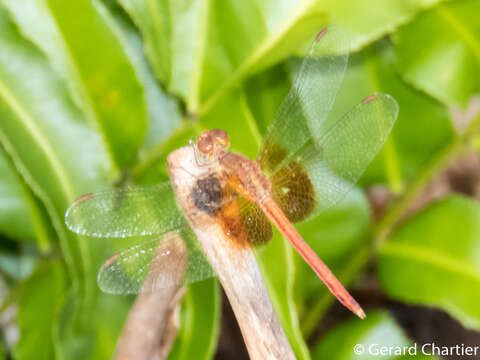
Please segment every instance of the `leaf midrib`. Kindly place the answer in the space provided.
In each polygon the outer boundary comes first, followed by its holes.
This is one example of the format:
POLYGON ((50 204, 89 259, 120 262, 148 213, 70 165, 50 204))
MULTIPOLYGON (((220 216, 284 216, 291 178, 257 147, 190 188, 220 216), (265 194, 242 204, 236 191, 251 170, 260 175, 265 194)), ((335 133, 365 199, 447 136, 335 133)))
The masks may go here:
MULTIPOLYGON (((67 202, 72 202, 75 198, 75 193, 71 183, 66 175, 66 171, 61 162, 57 156, 55 151, 49 143, 44 134, 35 123, 34 118, 4 83, 0 80, 0 95, 10 107, 21 123, 43 151, 46 156, 47 161, 51 164, 53 171, 59 182, 61 190, 65 196, 67 202)), ((60 238, 65 239, 65 243, 68 243, 67 235, 64 231, 62 221, 62 217, 58 215, 56 208, 50 200, 42 199, 49 210, 54 226, 58 233, 60 238)), ((88 253, 88 247, 86 241, 79 241, 79 245, 82 255, 82 261, 84 270, 86 273, 91 266, 88 256, 84 256, 88 253)), ((69 251, 63 253, 69 263, 74 263, 73 256, 69 251)), ((91 296, 87 292, 85 295, 86 299, 91 296)))
POLYGON ((444 254, 432 252, 432 249, 428 249, 414 245, 389 242, 380 251, 380 255, 392 255, 404 258, 406 258, 433 265, 467 277, 473 278, 480 283, 480 269, 476 270, 472 265, 468 265, 456 259, 447 257, 444 254))
MULTIPOLYGON (((146 8, 150 11, 151 15, 152 23, 155 30, 153 33, 154 35, 151 40, 153 42, 157 42, 155 34, 160 34, 164 33, 158 13, 160 12, 157 5, 156 1, 146 0, 146 8)), ((171 84, 171 79, 172 69, 171 62, 170 60, 166 69, 165 78, 165 84, 171 84)), ((170 29, 169 39, 168 44, 169 48, 166 53, 171 55, 171 45, 172 29, 170 29)), ((157 50, 153 50, 158 52, 157 44, 152 44, 157 50)))
POLYGON ((199 30, 197 33, 197 44, 194 56, 193 70, 191 73, 189 96, 187 103, 190 112, 194 113, 198 109, 201 81, 206 51, 206 47, 208 31, 208 19, 210 18, 211 2, 210 0, 204 0, 200 2, 199 19, 199 30))
POLYGON ((43 135, 43 133, 36 125, 33 117, 12 92, 6 87, 4 83, 0 81, 0 94, 11 108, 21 122, 46 155, 46 157, 49 161, 56 176, 58 178, 64 193, 66 195, 67 201, 73 201, 75 197, 72 185, 65 175, 65 170, 57 156, 54 149, 50 145, 47 139, 43 135))
POLYGON ((447 9, 443 6, 439 5, 436 9, 436 11, 440 18, 444 20, 460 37, 464 39, 465 43, 470 47, 476 58, 478 63, 480 64, 480 43, 476 37, 470 32, 468 28, 463 25, 461 21, 454 15, 452 11, 447 9))
POLYGON ((240 81, 243 76, 246 75, 253 65, 273 48, 304 14, 308 12, 315 4, 315 0, 309 0, 304 2, 278 27, 276 31, 270 34, 256 48, 230 76, 217 91, 210 96, 200 107, 198 110, 198 116, 202 117, 209 112, 218 101, 221 98, 240 81))
MULTIPOLYGON (((111 166, 113 171, 117 171, 119 167, 112 145, 107 137, 104 124, 101 117, 98 113, 96 103, 92 100, 90 91, 85 82, 86 81, 78 63, 68 42, 65 36, 64 29, 60 26, 56 17, 56 14, 48 0, 45 0, 47 9, 48 9, 53 23, 58 34, 67 60, 68 68, 75 83, 76 87, 81 94, 81 102, 85 108, 84 111, 86 113, 87 117, 100 131, 100 137, 110 161, 111 166)), ((96 5, 92 3, 96 11, 99 11, 96 5)), ((125 54, 128 59, 128 54, 125 54)))

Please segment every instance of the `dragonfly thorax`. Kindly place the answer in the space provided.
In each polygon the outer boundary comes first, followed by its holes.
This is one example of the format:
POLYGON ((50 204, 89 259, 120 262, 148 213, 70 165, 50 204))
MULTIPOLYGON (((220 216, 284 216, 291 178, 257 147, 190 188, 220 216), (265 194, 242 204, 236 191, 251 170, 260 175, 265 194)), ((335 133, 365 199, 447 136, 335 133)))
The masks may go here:
POLYGON ((259 203, 263 198, 271 196, 271 183, 264 175, 259 164, 256 162, 243 155, 231 152, 225 152, 219 159, 219 164, 230 186, 236 190, 241 195, 251 201, 259 203))

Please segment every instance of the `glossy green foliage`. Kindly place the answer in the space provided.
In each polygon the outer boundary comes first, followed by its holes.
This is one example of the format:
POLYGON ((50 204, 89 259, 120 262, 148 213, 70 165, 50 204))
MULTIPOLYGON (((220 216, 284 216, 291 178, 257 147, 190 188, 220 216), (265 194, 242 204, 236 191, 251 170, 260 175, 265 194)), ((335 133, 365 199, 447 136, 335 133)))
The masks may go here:
POLYGON ((477 202, 458 196, 451 196, 433 204, 407 221, 380 250, 379 267, 379 278, 387 294, 402 301, 419 304, 438 306, 453 315, 468 327, 480 329, 480 314, 476 295, 480 292, 480 263, 478 257, 478 249, 480 242, 480 206, 477 202))
POLYGON ((108 166, 102 153, 97 135, 81 121, 81 113, 71 101, 64 86, 51 70, 45 57, 26 40, 21 37, 14 25, 10 22, 4 10, 0 14, 1 34, 1 45, 4 51, 0 60, 0 72, 2 76, 0 88, 0 106, 2 110, 2 120, 0 130, 3 145, 16 167, 36 196, 40 198, 50 215, 60 238, 62 247, 73 271, 79 274, 83 271, 87 271, 87 263, 80 259, 80 253, 87 251, 88 246, 85 240, 77 241, 64 230, 63 217, 65 207, 77 196, 97 184, 104 175, 108 166), (74 154, 83 153, 83 157, 74 162, 67 161, 74 154), (88 171, 91 176, 82 176, 88 171))
POLYGON ((139 1, 121 0, 120 2, 138 25, 145 39, 145 49, 159 79, 163 81, 171 91, 182 96, 186 100, 189 112, 205 114, 224 95, 248 75, 282 59, 298 47, 298 42, 305 41, 313 36, 318 30, 319 25, 325 20, 325 16, 315 1, 300 0, 290 1, 262 1, 252 0, 237 2, 207 1, 179 1, 167 0, 155 1, 143 0, 139 1))
POLYGON ((418 343, 416 348, 408 339, 402 330, 388 314, 383 312, 373 311, 363 322, 356 319, 350 319, 339 325, 333 329, 318 343, 314 347, 312 351, 312 358, 316 360, 327 358, 335 360, 364 359, 374 359, 378 358, 385 359, 435 359, 435 357, 423 355, 418 343), (391 349, 392 353, 381 353, 382 348, 386 350, 391 349))
POLYGON ((436 7, 420 15, 413 21, 400 28, 393 38, 395 45, 398 67, 402 75, 411 84, 443 102, 466 106, 471 96, 480 90, 480 19, 478 15, 480 11, 480 1, 475 0, 449 2, 436 7))
POLYGON ((51 262, 39 266, 26 282, 18 306, 18 324, 19 330, 22 335, 14 350, 15 359, 30 359, 33 357, 44 360, 55 358, 56 351, 54 330, 57 325, 59 312, 63 303, 63 298, 66 285, 66 275, 60 263, 56 262, 51 262), (30 331, 34 327, 36 331, 30 331))
POLYGON ((333 21, 341 26, 351 33, 352 43, 352 49, 356 50, 380 38, 386 33, 391 33, 395 31, 398 26, 409 22, 418 14, 426 9, 442 2, 441 0, 414 0, 410 1, 396 0, 391 0, 383 2, 381 7, 375 0, 360 0, 355 2, 330 0, 328 1, 333 21))
POLYGON ((295 276, 295 259, 294 251, 288 242, 276 232, 274 237, 266 248, 262 249, 257 257, 263 274, 263 278, 269 291, 272 302, 281 324, 288 338, 294 352, 298 359, 310 359, 309 351, 300 331, 299 320, 295 310, 295 296, 294 292, 295 276))
POLYGON ((220 302, 221 302, 218 282, 214 279, 210 279, 198 283, 192 284, 187 291, 183 305, 181 323, 181 328, 170 353, 168 357, 169 360, 186 360, 194 358, 205 359, 213 358, 216 348, 219 330, 220 302))
POLYGON ((147 125, 144 89, 139 82, 137 72, 134 68, 126 49, 111 17, 106 11, 101 3, 86 1, 79 1, 68 3, 62 1, 32 0, 23 4, 13 1, 6 1, 6 5, 15 17, 22 25, 22 30, 51 58, 53 63, 60 69, 62 75, 68 77, 70 85, 78 102, 84 108, 86 117, 99 128, 109 155, 113 159, 113 163, 120 168, 134 164, 138 148, 143 142, 147 125), (81 14, 80 20, 77 14, 81 14))
MULTIPOLYGON (((409 191, 437 170, 437 157, 458 151, 457 144, 470 144, 453 132, 447 106, 452 103, 465 104, 478 89, 479 47, 478 0, 439 1, 433 0, 350 1, 288 0, 275 1, 153 0, 0 0, 0 276, 8 290, 5 306, 12 302, 18 306, 19 342, 11 349, 0 339, 0 350, 16 359, 111 359, 133 298, 101 294, 96 277, 101 263, 128 242, 116 239, 109 242, 76 235, 67 230, 64 221, 65 210, 80 195, 124 185, 151 185, 167 180, 166 157, 172 151, 187 144, 205 129, 222 128, 229 132, 233 149, 255 159, 266 130, 289 90, 305 49, 319 30, 332 21, 346 30, 351 53, 346 75, 328 121, 333 121, 373 92, 388 93, 398 101, 400 111, 391 136, 358 183, 339 204, 297 227, 305 239, 347 287, 361 274, 370 260, 386 294, 401 302, 439 307, 470 327, 480 329, 480 314, 476 305, 480 213, 478 203, 458 196, 442 200, 410 218, 377 250, 377 225, 362 188, 374 184, 384 184, 401 199, 411 200, 409 191)), ((352 359, 354 343, 411 344, 394 320, 383 312, 367 311, 367 321, 348 320, 308 345, 307 341, 335 299, 289 244, 276 231, 271 243, 258 250, 257 259, 276 312, 298 359, 352 359)), ((188 286, 181 308, 179 329, 169 359, 213 359, 220 331, 221 295, 218 280, 212 279, 188 286)), ((338 53, 347 44, 340 42, 327 50, 338 53)), ((401 216, 392 211, 384 217, 401 216)))
POLYGON ((22 188, 18 181, 19 179, 10 165, 7 160, 4 153, 0 153, 0 232, 13 238, 29 238, 33 237, 33 229, 29 214, 28 206, 22 193, 22 188))

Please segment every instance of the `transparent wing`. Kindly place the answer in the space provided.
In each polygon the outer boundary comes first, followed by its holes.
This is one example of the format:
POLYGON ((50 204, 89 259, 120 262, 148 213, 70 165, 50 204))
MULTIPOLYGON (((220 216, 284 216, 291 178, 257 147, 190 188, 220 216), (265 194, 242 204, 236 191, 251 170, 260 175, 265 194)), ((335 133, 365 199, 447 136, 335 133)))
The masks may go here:
POLYGON ((398 115, 398 104, 391 96, 383 94, 375 94, 356 106, 334 123, 316 141, 312 138, 299 150, 285 158, 281 167, 271 176, 273 197, 292 222, 300 221, 318 214, 341 200, 358 180, 368 165, 380 150, 388 137, 398 115))
POLYGON ((65 216, 66 225, 71 231, 84 235, 99 237, 124 237, 159 234, 175 229, 183 224, 183 216, 177 205, 170 183, 166 182, 155 186, 137 187, 127 187, 91 194, 87 194, 76 200, 68 209, 65 216))
POLYGON ((331 27, 319 33, 311 48, 309 55, 304 59, 288 95, 279 108, 272 122, 268 128, 257 159, 267 175, 273 173, 282 163, 285 158, 301 149, 311 139, 317 139, 332 107, 343 79, 348 61, 348 42, 343 32, 339 28, 331 27), (331 48, 340 49, 341 55, 322 55, 330 52, 331 48))
POLYGON ((180 284, 186 284, 198 281, 214 276, 215 274, 198 245, 191 230, 186 226, 181 229, 164 234, 160 236, 150 238, 113 256, 102 265, 98 274, 98 285, 105 292, 115 294, 133 294, 141 292, 151 292, 180 284))

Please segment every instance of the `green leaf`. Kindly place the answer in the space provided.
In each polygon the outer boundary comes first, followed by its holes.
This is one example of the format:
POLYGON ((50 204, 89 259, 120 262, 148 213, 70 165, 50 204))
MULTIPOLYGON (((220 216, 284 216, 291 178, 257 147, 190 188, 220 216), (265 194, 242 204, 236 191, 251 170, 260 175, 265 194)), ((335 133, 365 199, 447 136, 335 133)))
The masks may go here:
MULTIPOLYGON (((299 44, 311 39, 326 24, 326 15, 319 2, 311 0, 284 1, 261 1, 252 0, 241 2, 220 2, 210 8, 208 28, 204 53, 204 60, 201 65, 200 72, 200 88, 198 92, 198 114, 205 114, 229 91, 246 77, 284 59, 298 48, 299 44)), ((194 106, 190 109, 195 110, 194 106)))
MULTIPOLYGON (((95 300, 97 292, 96 275, 99 266, 104 259, 104 243, 96 241, 92 243, 84 237, 76 236, 66 230, 64 223, 64 213, 69 204, 80 195, 99 188, 107 183, 110 165, 105 154, 98 135, 85 124, 82 115, 72 102, 64 84, 52 70, 47 60, 32 44, 21 37, 2 9, 0 13, 0 46, 3 50, 0 54, 0 110, 2 114, 0 125, 0 141, 12 160, 16 168, 37 197, 41 200, 47 210, 59 238, 62 253, 68 268, 75 301, 71 310, 78 334, 82 332, 81 324, 89 323, 94 328, 91 315, 95 310, 95 300)), ((92 333, 92 329, 83 327, 83 331, 92 333)))
POLYGON ((468 0, 466 1, 455 1, 439 5, 420 15, 412 22, 402 27, 393 37, 395 44, 395 51, 399 69, 405 80, 443 102, 449 104, 455 103, 465 107, 473 93, 477 93, 480 89, 480 19, 478 15, 480 11, 480 0, 468 0))
POLYGON ((197 283, 191 284, 188 288, 183 301, 181 316, 181 327, 171 351, 168 357, 169 360, 185 360, 194 359, 205 360, 214 358, 218 338, 220 322, 220 310, 221 306, 219 285, 217 279, 210 279, 197 283))
POLYGON ((329 7, 332 22, 340 26, 350 33, 351 47, 352 50, 358 50, 383 36, 388 33, 393 33, 397 27, 411 20, 416 14, 429 7, 441 2, 441 0, 413 0, 409 1, 399 0, 391 0, 382 2, 381 6, 374 0, 358 0, 354 2, 346 0, 331 1, 329 7))
POLYGON ((229 91, 247 76, 283 59, 295 50, 299 44, 313 37, 325 22, 325 14, 319 7, 319 2, 312 0, 280 1, 265 1, 251 0, 239 2, 179 1, 121 0, 122 4, 140 28, 145 39, 146 53, 152 63, 158 77, 167 85, 168 89, 186 99, 188 110, 192 113, 205 114, 229 91))
POLYGON ((84 109, 88 119, 100 129, 106 147, 115 165, 121 168, 131 166, 135 160, 138 147, 143 143, 147 125, 146 108, 143 88, 139 82, 136 72, 129 58, 119 31, 111 17, 102 4, 96 1, 80 0, 70 4, 60 0, 30 0, 27 4, 6 0, 6 4, 14 15, 23 32, 48 55, 64 77, 68 78, 72 89, 84 109))
POLYGON ((63 359, 109 359, 113 358, 114 353, 117 340, 123 328, 123 325, 133 301, 133 297, 124 297, 116 296, 100 293, 96 298, 95 305, 85 310, 92 316, 89 316, 87 324, 79 329, 76 319, 75 310, 77 306, 76 296, 74 292, 69 292, 59 318, 54 327, 54 335, 58 344, 57 347, 58 358, 63 359))
POLYGON ((69 203, 95 183, 95 178, 106 171, 106 163, 96 137, 82 122, 81 114, 70 101, 63 85, 51 70, 45 58, 25 40, 21 38, 14 26, 10 23, 3 10, 0 14, 0 45, 4 50, 0 56, 0 107, 3 115, 0 125, 0 140, 21 175, 45 205, 61 238, 65 257, 73 269, 79 270, 79 260, 73 249, 77 247, 75 240, 66 233, 63 223, 63 214, 69 203), (85 171, 91 174, 94 181, 82 181, 85 171), (84 155, 74 162, 75 154, 84 155))
MULTIPOLYGON (((100 293, 97 298, 97 302, 93 314, 94 320, 90 321, 89 330, 83 333, 84 339, 91 339, 91 342, 87 348, 89 352, 87 356, 79 354, 79 359, 85 358, 94 359, 112 359, 118 338, 123 330, 123 326, 133 302, 133 298, 129 297, 123 297, 108 295, 110 294, 100 293)), ((73 341, 78 341, 78 335, 74 334, 73 341)), ((74 357, 65 356, 64 359, 70 359, 74 357)))
MULTIPOLYGON (((147 133, 141 151, 144 152, 155 145, 163 142, 181 123, 181 116, 178 101, 172 97, 167 95, 163 89, 159 86, 143 52, 142 45, 142 40, 134 27, 122 17, 121 8, 113 7, 112 14, 114 19, 127 41, 124 45, 127 52, 138 74, 139 79, 145 90, 145 98, 148 109, 148 124, 147 133)), ((142 153, 138 156, 142 159, 142 153)))
POLYGON ((4 219, 5 223, 0 222, 0 228, 11 237, 17 239, 24 239, 31 240, 35 238, 38 246, 42 252, 47 252, 51 249, 51 244, 56 238, 55 232, 48 217, 48 214, 43 204, 33 193, 20 174, 16 170, 5 152, 1 149, 0 154, 0 174, 2 174, 0 184, 0 210, 0 219, 4 219))
POLYGON ((11 168, 2 150, 0 152, 0 232, 12 238, 33 238, 33 227, 30 219, 28 205, 24 198, 21 185, 14 169, 11 168))
POLYGON ((259 132, 263 135, 266 131, 269 124, 273 119, 281 103, 287 96, 291 86, 291 75, 288 68, 285 63, 281 63, 247 79, 244 85, 244 90, 247 101, 248 107, 254 119, 259 132))
POLYGON ((199 136, 203 129, 196 121, 183 121, 179 127, 165 141, 158 143, 150 149, 150 151, 146 152, 133 171, 133 175, 136 181, 143 184, 153 184, 169 180, 168 179, 168 172, 165 166, 169 153, 188 144, 190 140, 194 140, 199 136))
POLYGON ((50 262, 39 267, 30 277, 22 287, 22 294, 18 306, 18 323, 20 334, 20 338, 14 349, 14 357, 19 360, 36 358, 40 360, 44 359, 47 360, 55 358, 55 347, 53 333, 52 329, 57 320, 59 310, 63 302, 64 292, 66 285, 66 276, 64 268, 57 262, 50 262))
MULTIPOLYGON (((64 223, 64 213, 69 204, 80 195, 103 188, 113 180, 109 177, 111 166, 98 134, 88 127, 82 114, 69 97, 69 92, 61 78, 52 70, 46 57, 21 36, 2 9, 0 14, 0 109, 2 116, 0 123, 0 141, 14 163, 15 167, 35 194, 45 206, 60 240, 61 250, 69 271, 69 300, 62 309, 62 318, 52 325, 57 344, 57 351, 69 359, 86 359, 111 358, 117 338, 130 303, 119 297, 109 297, 107 307, 104 301, 106 295, 98 295, 96 276, 99 266, 105 259, 105 243, 74 235, 66 230, 64 223)), ((42 307, 35 311, 45 311, 42 307)))
POLYGON ((169 91, 187 99, 192 88, 198 85, 198 79, 195 79, 198 65, 201 61, 207 22, 208 1, 164 0, 118 0, 132 18, 139 28, 143 36, 145 52, 159 80, 164 83, 169 91))
POLYGON ((421 354, 421 348, 417 345, 412 345, 399 327, 389 315, 383 312, 375 311, 377 312, 370 312, 365 320, 353 319, 347 321, 337 326, 324 336, 314 347, 312 351, 313 359, 326 359, 338 360, 361 359, 397 359, 404 358, 423 359, 432 358, 421 354), (392 355, 382 355, 378 352, 383 347, 392 349, 392 355), (410 350, 410 355, 407 353, 405 357, 401 356, 403 346, 410 350))
MULTIPOLYGON (((64 44, 62 38, 58 34, 58 28, 53 17, 51 15, 45 0, 27 0, 20 2, 13 0, 2 0, 2 4, 10 13, 13 21, 17 23, 22 34, 26 37, 31 39, 48 57, 56 71, 64 78, 68 80, 70 72, 69 67, 69 54, 64 48, 64 44)), ((75 81, 71 78, 69 85, 78 104, 81 104, 80 95, 80 89, 76 86, 75 81)))
POLYGON ((480 329, 480 310, 478 306, 477 295, 480 291, 480 262, 477 255, 480 244, 480 205, 473 200, 459 196, 451 196, 430 205, 403 224, 379 250, 378 274, 381 284, 388 295, 403 302, 439 307, 454 316, 467 327, 480 329))

